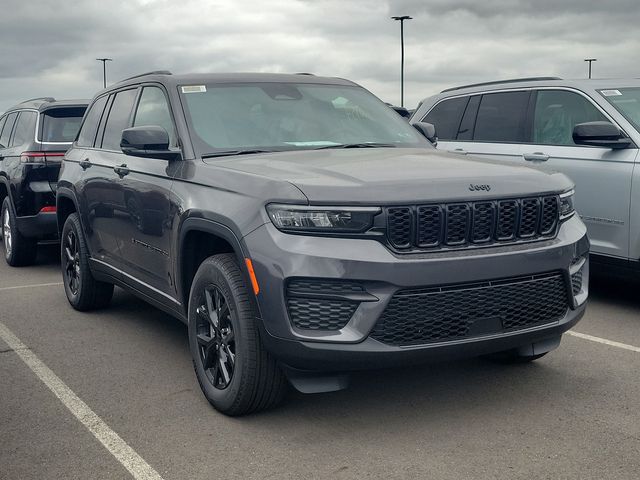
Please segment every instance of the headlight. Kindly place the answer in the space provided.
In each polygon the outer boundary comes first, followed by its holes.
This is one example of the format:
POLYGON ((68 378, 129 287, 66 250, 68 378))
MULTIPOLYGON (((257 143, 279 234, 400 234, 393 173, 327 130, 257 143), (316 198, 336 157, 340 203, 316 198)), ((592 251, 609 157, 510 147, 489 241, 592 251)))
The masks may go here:
POLYGON ((570 191, 560 194, 560 219, 562 220, 571 217, 575 213, 574 204, 574 190, 570 190, 570 191))
POLYGON ((283 205, 272 204, 267 206, 267 211, 273 223, 278 229, 286 231, 317 232, 356 233, 365 231, 373 225, 373 217, 380 212, 380 208, 376 207, 326 207, 283 205))

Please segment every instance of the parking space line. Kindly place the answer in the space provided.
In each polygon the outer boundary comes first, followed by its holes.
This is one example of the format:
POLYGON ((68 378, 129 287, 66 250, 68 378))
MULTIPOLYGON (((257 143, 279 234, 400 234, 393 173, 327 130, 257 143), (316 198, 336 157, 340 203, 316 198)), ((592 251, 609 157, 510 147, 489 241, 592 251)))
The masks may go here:
POLYGON ((61 282, 56 282, 54 283, 49 283, 37 284, 25 285, 6 287, 0 287, 0 291, 6 291, 19 289, 30 288, 46 287, 51 286, 60 286, 64 284, 61 282))
POLYGON ((581 333, 572 331, 568 331, 567 333, 575 337, 615 347, 635 352, 640 353, 640 347, 638 347, 618 342, 609 340, 602 338, 581 333))
POLYGON ((161 476, 114 431, 85 403, 14 334, 0 321, 0 337, 22 360, 35 374, 56 396, 62 403, 93 435, 132 475, 137 480, 162 480, 161 476))

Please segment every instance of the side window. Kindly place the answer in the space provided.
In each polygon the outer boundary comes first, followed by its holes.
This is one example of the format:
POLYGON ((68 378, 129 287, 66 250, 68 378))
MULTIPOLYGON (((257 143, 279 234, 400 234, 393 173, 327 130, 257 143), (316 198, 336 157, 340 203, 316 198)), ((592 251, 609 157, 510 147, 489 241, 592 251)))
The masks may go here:
MULTIPOLYGON (((7 118, 7 116, 2 116, 4 117, 0 118, 0 136, 7 118)), ((3 147, 5 146, 0 144, 0 148, 5 148, 3 147)))
POLYGON ((460 97, 441 101, 423 118, 424 122, 432 123, 436 128, 437 137, 441 140, 454 140, 457 134, 460 121, 469 97, 460 97))
POLYGON ((163 91, 157 87, 144 87, 137 109, 133 126, 161 126, 168 132, 170 140, 170 145, 174 145, 175 134, 175 130, 168 103, 163 91))
POLYGON ((14 112, 10 114, 6 117, 6 121, 0 134, 0 148, 4 148, 8 147, 10 135, 14 125, 16 118, 18 114, 14 112))
POLYGON ((86 115, 77 139, 77 145, 83 147, 93 147, 99 123, 105 107, 108 96, 106 95, 97 99, 90 108, 86 115))
POLYGON ((533 129, 533 142, 537 144, 556 145, 574 145, 572 134, 574 125, 581 123, 596 121, 609 121, 593 104, 581 95, 573 92, 558 90, 541 90, 537 92, 533 129))
POLYGON ((475 124, 481 97, 479 94, 471 97, 467 105, 457 133, 457 140, 471 140, 473 139, 475 124))
POLYGON ((38 115, 36 112, 28 111, 22 111, 20 114, 16 123, 14 136, 11 142, 11 146, 20 146, 35 140, 35 127, 38 115))
POLYGON ((137 92, 135 89, 121 91, 117 93, 111 107, 105 127, 102 143, 102 149, 121 151, 120 144, 122 135, 122 131, 130 125, 130 118, 137 92))
POLYGON ((530 91, 508 92, 483 95, 479 106, 473 139, 477 141, 493 142, 522 143, 528 141, 526 130, 526 117, 530 91))

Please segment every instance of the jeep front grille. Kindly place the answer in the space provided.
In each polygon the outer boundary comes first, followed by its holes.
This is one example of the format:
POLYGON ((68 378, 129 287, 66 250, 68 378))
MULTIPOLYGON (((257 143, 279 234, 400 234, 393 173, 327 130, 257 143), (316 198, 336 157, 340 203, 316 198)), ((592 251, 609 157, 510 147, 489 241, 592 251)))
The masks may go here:
POLYGON ((559 220, 558 196, 546 196, 514 199, 455 203, 389 207, 385 209, 387 220, 387 238, 393 248, 402 251, 456 247, 478 247, 493 243, 527 241, 555 237, 559 220))

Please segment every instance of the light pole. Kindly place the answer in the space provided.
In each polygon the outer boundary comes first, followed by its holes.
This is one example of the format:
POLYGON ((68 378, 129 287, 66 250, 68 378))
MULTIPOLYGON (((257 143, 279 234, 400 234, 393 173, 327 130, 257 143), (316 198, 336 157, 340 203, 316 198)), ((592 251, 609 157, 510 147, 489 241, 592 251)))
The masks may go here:
POLYGON ((411 20, 413 17, 406 15, 402 16, 395 16, 391 17, 393 20, 400 21, 401 43, 401 103, 400 107, 404 107, 404 30, 403 25, 405 20, 411 20))
POLYGON ((113 59, 109 58, 98 58, 95 60, 100 61, 103 63, 103 88, 106 88, 106 62, 109 61, 113 61, 113 59))
POLYGON ((594 62, 598 60, 595 58, 587 58, 589 59, 584 59, 585 62, 588 62, 588 78, 591 79, 592 67, 592 62, 594 62))

